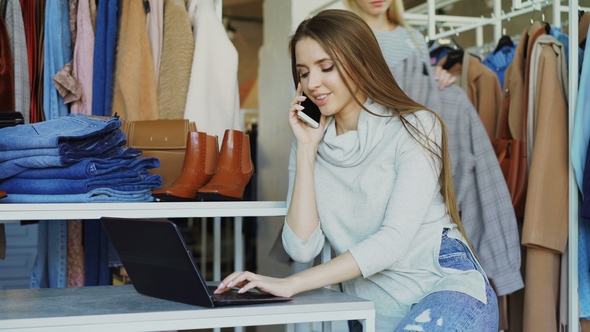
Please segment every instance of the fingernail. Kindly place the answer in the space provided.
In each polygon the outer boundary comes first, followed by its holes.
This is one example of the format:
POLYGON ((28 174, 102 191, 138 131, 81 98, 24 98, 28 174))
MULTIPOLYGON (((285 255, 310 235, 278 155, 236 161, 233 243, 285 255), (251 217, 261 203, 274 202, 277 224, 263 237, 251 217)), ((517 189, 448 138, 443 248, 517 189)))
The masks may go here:
POLYGON ((217 288, 218 290, 224 287, 224 284, 222 283, 220 283, 217 288))
POLYGON ((244 293, 245 292, 244 288, 240 288, 238 291, 238 293, 244 293))
POLYGON ((227 285, 227 287, 231 287, 233 285, 233 281, 230 281, 227 285))

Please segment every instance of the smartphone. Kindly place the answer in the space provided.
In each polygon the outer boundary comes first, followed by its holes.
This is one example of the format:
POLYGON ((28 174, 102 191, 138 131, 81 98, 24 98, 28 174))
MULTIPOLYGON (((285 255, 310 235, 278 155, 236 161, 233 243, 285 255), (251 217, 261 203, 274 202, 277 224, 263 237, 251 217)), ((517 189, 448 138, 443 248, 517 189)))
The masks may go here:
MULTIPOLYGON (((318 106, 312 101, 308 97, 304 101, 300 102, 300 105, 305 107, 304 109, 298 112, 298 117, 303 121, 310 126, 314 128, 318 128, 320 123, 321 113, 318 106)), ((302 91, 302 96, 306 96, 305 95, 302 91)))

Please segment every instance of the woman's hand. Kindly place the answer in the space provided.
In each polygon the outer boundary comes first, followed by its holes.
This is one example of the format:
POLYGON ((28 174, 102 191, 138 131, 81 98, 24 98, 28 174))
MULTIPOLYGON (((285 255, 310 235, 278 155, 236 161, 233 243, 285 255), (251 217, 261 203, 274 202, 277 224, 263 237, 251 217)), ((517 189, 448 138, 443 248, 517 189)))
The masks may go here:
POLYGON ((294 295, 294 292, 288 278, 276 278, 260 275, 246 271, 236 271, 225 278, 214 292, 214 294, 220 294, 234 287, 240 287, 238 293, 243 293, 251 289, 255 288, 264 293, 268 293, 276 296, 285 297, 290 297, 294 295))
POLYGON ((438 82, 439 89, 442 90, 447 87, 455 83, 456 82, 456 78, 447 71, 440 66, 435 66, 434 75, 435 80, 438 82))
POLYGON ((316 147, 318 146, 324 134, 326 118, 324 115, 321 115, 319 128, 313 128, 298 118, 297 113, 305 108, 298 104, 306 98, 300 95, 302 90, 301 85, 299 82, 296 92, 296 96, 290 104, 289 113, 289 123, 299 146, 300 145, 310 144, 316 147))

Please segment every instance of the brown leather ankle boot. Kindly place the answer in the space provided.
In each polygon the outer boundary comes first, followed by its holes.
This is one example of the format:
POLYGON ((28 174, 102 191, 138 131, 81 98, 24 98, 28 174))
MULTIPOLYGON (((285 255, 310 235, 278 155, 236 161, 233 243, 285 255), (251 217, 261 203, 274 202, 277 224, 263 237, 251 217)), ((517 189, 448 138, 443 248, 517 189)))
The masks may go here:
POLYGON ((238 130, 226 130, 223 139, 217 168, 213 177, 206 185, 198 190, 197 195, 204 200, 208 201, 233 200, 239 200, 243 198, 244 189, 250 180, 254 172, 254 166, 251 158, 249 136, 238 130))
POLYGON ((0 191, 0 198, 4 198, 7 197, 7 193, 4 191, 0 191))
POLYGON ((174 183, 165 188, 152 191, 152 196, 163 201, 174 201, 197 200, 196 191, 207 183, 213 177, 217 164, 219 151, 217 137, 208 135, 203 132, 189 132, 187 136, 187 145, 184 159, 182 172, 174 182, 174 183))

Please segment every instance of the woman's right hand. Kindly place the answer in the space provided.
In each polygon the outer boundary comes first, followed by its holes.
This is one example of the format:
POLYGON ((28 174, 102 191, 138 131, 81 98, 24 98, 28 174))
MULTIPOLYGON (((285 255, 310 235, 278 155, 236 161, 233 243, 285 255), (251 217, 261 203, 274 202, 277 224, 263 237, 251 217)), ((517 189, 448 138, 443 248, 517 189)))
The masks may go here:
POLYGON ((259 290, 260 292, 282 297, 292 297, 295 293, 290 278, 275 278, 261 275, 246 271, 236 271, 231 274, 222 281, 214 292, 214 294, 220 294, 235 287, 240 288, 238 293, 244 293, 251 289, 255 288, 259 290))
POLYGON ((297 113, 305 107, 298 104, 307 98, 301 95, 302 88, 299 82, 296 92, 296 97, 291 101, 289 111, 289 123, 299 146, 308 144, 317 147, 323 137, 326 119, 325 115, 321 115, 319 128, 313 128, 298 118, 297 113))

